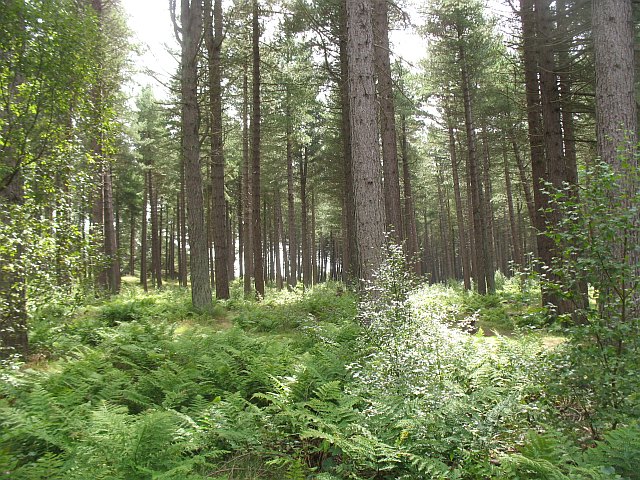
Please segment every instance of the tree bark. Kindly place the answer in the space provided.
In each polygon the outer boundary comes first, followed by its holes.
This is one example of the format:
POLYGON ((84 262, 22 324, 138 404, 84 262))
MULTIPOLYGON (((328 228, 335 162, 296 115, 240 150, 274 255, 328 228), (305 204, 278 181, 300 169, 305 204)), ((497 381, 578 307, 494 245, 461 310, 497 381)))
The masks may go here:
POLYGON ((351 130, 353 187, 355 206, 355 233, 357 248, 358 278, 365 281, 373 280, 374 272, 380 267, 384 242, 384 229, 385 221, 382 201, 383 197, 378 136, 374 75, 374 50, 371 18, 372 14, 372 7, 369 0, 347 0, 347 41, 350 118, 351 130))
POLYGON ((181 72, 182 106, 183 150, 186 195, 187 199, 187 214, 189 227, 190 271, 193 307, 199 310, 210 309, 212 299, 209 272, 209 263, 204 215, 203 183, 200 162, 200 148, 199 135, 200 115, 197 100, 197 75, 198 49, 202 27, 202 6, 198 0, 181 0, 182 37, 181 72))
POLYGON ((404 221, 406 244, 406 256, 408 265, 410 265, 414 273, 419 276, 422 274, 421 263, 418 256, 418 241, 414 202, 413 199, 413 192, 411 184, 411 175, 409 163, 409 154, 406 123, 406 118, 403 114, 401 118, 402 138, 401 147, 402 155, 403 177, 404 201, 404 221))
POLYGON ((253 63, 252 84, 252 120, 251 124, 252 136, 252 165, 253 171, 252 175, 253 229, 254 280, 255 288, 258 298, 263 298, 265 293, 264 268, 262 244, 261 240, 262 234, 262 229, 260 211, 261 192, 260 177, 260 142, 261 138, 260 125, 261 121, 260 100, 260 55, 259 44, 260 36, 258 0, 253 0, 252 27, 252 59, 253 63))
POLYGON ((637 151, 638 131, 637 108, 634 93, 634 28, 631 0, 593 0, 592 11, 596 74, 596 105, 597 149, 601 160, 611 165, 615 173, 619 175, 616 197, 629 212, 635 207, 635 213, 630 220, 631 224, 619 229, 618 239, 611 248, 617 262, 628 264, 629 272, 621 279, 620 300, 624 304, 623 320, 637 318, 640 311, 640 289, 638 283, 640 276, 640 251, 637 246, 640 240, 637 235, 640 218, 637 207, 638 189, 638 166, 637 151))
MULTIPOLYGON (((459 48, 461 80, 463 92, 465 124, 467 138, 468 162, 467 166, 471 195, 471 200, 473 212, 473 229, 475 240, 475 247, 474 254, 476 267, 474 271, 478 294, 487 294, 487 258, 486 215, 484 208, 484 196, 477 160, 477 145, 472 108, 472 101, 470 91, 471 86, 466 63, 466 53, 462 43, 459 48)), ((458 40, 462 42, 462 32, 458 31, 458 40)))
POLYGON ((306 289, 312 286, 312 277, 310 253, 309 233, 308 210, 307 185, 308 159, 307 147, 303 147, 303 152, 300 158, 299 168, 300 182, 301 219, 302 264, 303 284, 306 289))
POLYGON ((293 152, 290 103, 291 101, 289 87, 287 85, 286 102, 286 142, 287 170, 287 195, 288 217, 289 250, 290 258, 290 267, 288 281, 289 288, 295 288, 297 284, 297 248, 295 211, 294 194, 293 152))
POLYGON ((524 262, 520 240, 520 234, 517 225, 513 200, 513 196, 510 171, 508 162, 507 149, 506 145, 503 145, 503 158, 506 193, 507 198, 508 214, 510 228, 514 255, 514 262, 519 269, 523 266, 524 262))
POLYGON ((251 281, 254 272, 253 253, 252 187, 252 174, 251 159, 249 153, 249 137, 248 118, 249 114, 248 77, 247 72, 248 68, 245 64, 243 79, 243 131, 242 135, 243 149, 243 199, 244 237, 245 241, 244 246, 244 274, 243 283, 245 296, 251 295, 252 290, 251 281))
POLYGON ((151 234, 152 240, 151 244, 152 258, 152 277, 155 287, 158 289, 162 288, 162 278, 160 245, 161 245, 159 234, 160 226, 158 215, 158 204, 157 191, 154 186, 153 172, 150 169, 147 173, 148 179, 149 195, 151 215, 151 234))
POLYGON ((149 185, 148 186, 149 180, 148 176, 145 172, 144 179, 144 187, 142 211, 141 245, 140 264, 141 264, 140 275, 140 281, 146 293, 148 290, 148 272, 147 268, 148 236, 148 227, 147 212, 149 185))
POLYGON ((204 0, 205 25, 204 34, 208 56, 209 84, 209 101, 211 110, 210 155, 211 166, 213 239, 215 258, 214 264, 215 272, 215 283, 216 299, 229 299, 228 244, 228 237, 227 228, 228 218, 225 197, 225 163, 223 146, 221 68, 221 54, 223 38, 223 17, 221 0, 208 0, 204 0))
POLYGON ((343 281, 349 285, 357 276, 357 252, 355 240, 355 208, 353 182, 351 135, 350 104, 349 84, 348 77, 347 26, 346 0, 341 0, 340 5, 339 39, 340 85, 341 131, 344 177, 343 190, 343 225, 344 223, 342 242, 343 281))
POLYGON ((375 70, 377 81, 377 89, 379 105, 380 133, 382 144, 383 181, 387 231, 392 232, 392 237, 396 243, 403 245, 403 228, 399 181, 394 99, 390 61, 390 49, 388 31, 388 11, 387 0, 373 0, 373 26, 375 62, 375 70))
POLYGON ((453 127, 449 121, 448 131, 449 133, 449 145, 452 170, 454 193, 456 209, 456 216, 458 229, 458 233, 460 241, 460 253, 462 265, 463 281, 465 290, 471 290, 470 254, 463 214, 463 206, 461 197, 458 167, 458 162, 455 138, 453 127))

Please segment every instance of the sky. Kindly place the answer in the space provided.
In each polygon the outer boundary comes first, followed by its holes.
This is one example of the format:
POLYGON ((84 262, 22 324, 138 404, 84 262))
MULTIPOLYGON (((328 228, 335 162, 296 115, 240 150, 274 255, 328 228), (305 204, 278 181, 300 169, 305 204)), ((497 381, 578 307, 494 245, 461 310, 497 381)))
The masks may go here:
POLYGON ((128 23, 133 35, 133 41, 137 44, 140 51, 140 55, 133 54, 132 58, 137 72, 132 80, 131 90, 133 95, 146 85, 152 86, 156 95, 159 99, 168 99, 168 90, 161 85, 168 82, 178 65, 177 61, 168 51, 178 52, 178 46, 175 38, 168 7, 169 0, 122 0, 122 4, 128 17, 128 23), (152 75, 144 72, 151 71, 152 75))
MULTIPOLYGON (((133 96, 145 85, 151 85, 158 99, 168 99, 170 93, 162 84, 166 84, 178 66, 177 60, 168 51, 178 52, 178 46, 175 38, 168 7, 169 0, 120 0, 128 16, 128 24, 133 33, 134 42, 140 47, 141 55, 133 55, 133 61, 137 71, 132 80, 130 87, 133 96)), ((403 58, 407 62, 415 67, 424 55, 426 46, 424 41, 413 32, 396 30, 391 32, 390 38, 393 45, 392 51, 403 58)), ((508 8, 505 4, 506 0, 488 0, 492 12, 501 16, 508 12, 508 8)), ((420 15, 416 12, 415 4, 423 5, 425 1, 409 0, 408 12, 413 22, 419 21, 420 15)))

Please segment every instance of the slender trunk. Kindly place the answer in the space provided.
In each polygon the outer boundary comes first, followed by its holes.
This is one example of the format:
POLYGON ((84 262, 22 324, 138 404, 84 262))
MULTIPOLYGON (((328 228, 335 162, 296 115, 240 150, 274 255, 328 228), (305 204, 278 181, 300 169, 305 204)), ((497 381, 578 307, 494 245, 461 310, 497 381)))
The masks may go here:
POLYGON ((263 252, 261 243, 262 231, 260 212, 260 192, 261 188, 260 181, 260 142, 261 138, 260 127, 261 120, 260 101, 260 55, 259 44, 260 36, 258 0, 253 0, 252 27, 252 58, 253 62, 252 85, 252 120, 251 124, 252 136, 252 165, 253 171, 252 175, 253 205, 253 228, 254 281, 257 297, 263 299, 265 292, 263 252))
POLYGON ((129 205, 130 225, 130 234, 129 257, 129 275, 135 276, 135 261, 136 239, 136 224, 135 220, 134 209, 129 205))
POLYGON ((162 288, 161 257, 160 248, 161 244, 159 234, 160 225, 158 213, 158 203, 157 192, 154 185, 153 173, 150 169, 148 172, 148 180, 151 220, 151 232, 152 240, 151 244, 152 256, 152 277, 155 287, 159 289, 162 288))
POLYGON ((409 164, 409 158, 407 134, 406 122, 406 118, 403 114, 401 118, 402 136, 402 140, 401 144, 402 150, 403 181, 404 195, 404 220, 406 244, 406 256, 408 265, 410 265, 414 273, 418 276, 422 274, 421 267, 421 263, 418 256, 418 240, 415 213, 415 208, 413 200, 413 193, 411 183, 411 174, 409 164))
POLYGON ((403 244, 403 227, 399 180, 394 101, 390 61, 390 50, 388 32, 388 13, 387 0, 372 0, 373 6, 373 13, 372 18, 373 26, 375 61, 375 70, 377 81, 377 89, 379 105, 380 133, 382 144, 382 154, 386 227, 387 231, 392 232, 394 241, 398 244, 403 244))
POLYGON ((305 288, 311 287, 312 283, 312 277, 310 253, 308 214, 307 183, 308 161, 308 154, 307 149, 305 146, 299 164, 300 184, 301 216, 301 231, 302 253, 303 284, 305 288))
POLYGON ((506 145, 503 144, 503 154, 504 170, 509 222, 511 233, 513 250, 514 252, 514 262, 519 270, 524 264, 524 259, 521 248, 520 239, 520 235, 516 221, 513 199, 510 171, 508 162, 507 149, 506 145))
POLYGON ((346 0, 340 2, 339 42, 340 76, 341 132, 344 176, 343 191, 343 212, 344 224, 342 240, 343 252, 343 281, 350 283, 357 278, 357 252, 355 240, 355 205, 353 183, 353 167, 351 137, 350 100, 348 74, 347 27, 346 0))
POLYGON ((147 220, 147 210, 149 185, 148 184, 149 180, 147 175, 145 172, 144 179, 144 187, 142 211, 141 248, 140 261, 141 265, 140 274, 140 280, 144 290, 146 293, 148 290, 147 254, 148 249, 147 240, 148 235, 147 232, 148 225, 147 220))
POLYGON ((539 258, 543 261, 547 260, 550 252, 550 239, 541 234, 546 230, 544 219, 541 213, 548 205, 548 199, 544 193, 543 184, 546 177, 546 166, 542 128, 540 96, 538 77, 538 56, 537 25, 535 13, 533 8, 534 0, 520 0, 520 6, 523 36, 523 57, 525 78, 527 109, 527 114, 533 186, 533 211, 532 222, 538 233, 537 240, 537 249, 539 258))
POLYGON ((223 148, 222 101, 221 76, 221 53, 223 38, 223 17, 221 0, 208 0, 204 0, 205 22, 204 37, 208 55, 209 87, 209 99, 211 111, 210 156, 211 165, 213 241, 215 255, 214 266, 216 299, 229 299, 228 242, 228 215, 225 198, 225 164, 223 148))
MULTIPOLYGON (((566 159, 564 153, 560 101, 554 51, 556 39, 553 29, 553 20, 551 16, 551 0, 535 0, 536 18, 538 30, 540 95, 541 103, 544 146, 546 155, 546 180, 550 183, 553 189, 560 189, 566 178, 566 159)), ((573 309, 573 305, 548 288, 542 288, 542 295, 543 305, 550 305, 553 314, 562 314, 567 313, 573 309)), ((539 253, 545 265, 551 266, 557 249, 552 240, 548 238, 545 242, 546 249, 539 253)), ((561 214, 557 206, 548 209, 544 219, 545 230, 550 226, 556 226, 560 224, 561 214)), ((554 283, 560 281, 551 270, 547 275, 547 279, 554 283)))
MULTIPOLYGON (((474 273, 477 284, 477 291, 481 294, 486 294, 488 286, 486 282, 487 278, 487 241, 485 225, 486 221, 486 213, 484 209, 484 195, 477 164, 477 152, 475 128, 473 120, 472 103, 470 91, 471 87, 466 64, 466 53, 462 44, 459 49, 461 75, 464 103, 465 125, 467 136, 468 162, 468 171, 473 211, 473 219, 475 243, 475 266, 474 273)), ((461 32, 457 33, 461 42, 461 32)))
MULTIPOLYGON (((24 246, 19 235, 15 241, 3 246, 3 250, 0 256, 0 358, 5 358, 16 355, 25 358, 29 352, 29 346, 27 329, 26 277, 23 266, 24 254, 24 246)), ((3 150, 5 155, 2 159, 2 166, 15 171, 8 184, 0 188, 0 224, 9 229, 15 228, 16 219, 14 215, 22 216, 20 211, 24 203, 24 181, 14 149, 9 145, 3 150)), ((17 95, 18 86, 21 82, 17 80, 10 88, 10 95, 17 95)), ((9 116, 13 113, 5 109, 2 113, 2 117, 9 116)), ((7 127, 1 124, 2 134, 7 127)))
POLYGON ((238 241, 238 253, 239 275, 242 279, 245 275, 244 254, 244 244, 245 240, 244 235, 244 185, 245 181, 244 176, 244 163, 242 163, 239 168, 238 175, 238 183, 236 211, 237 211, 238 241))
POLYGON ((245 296, 251 295, 252 290, 251 281, 254 272, 253 253, 253 230, 252 207, 252 174, 251 161, 249 151, 248 104, 249 106, 248 87, 248 77, 247 72, 248 68, 245 64, 243 79, 243 141, 243 174, 244 180, 243 184, 244 232, 245 243, 244 248, 244 258, 245 274, 243 279, 244 291, 245 296))
POLYGON ((485 264, 487 289, 489 293, 495 293, 495 271, 496 265, 494 257, 494 252, 496 252, 495 238, 494 217, 493 207, 491 201, 492 195, 492 188, 490 170, 490 157, 488 135, 485 127, 483 127, 483 149, 484 153, 483 162, 483 172, 484 200, 484 210, 485 214, 484 231, 483 237, 486 238, 485 264))
POLYGON ((448 128, 449 134, 449 146, 452 169, 454 196, 456 208, 456 215, 459 239, 460 239, 460 253, 462 266, 463 280, 465 290, 471 290, 470 256, 469 247, 467 240, 466 229, 464 221, 462 200, 461 197, 458 167, 458 161, 455 140, 454 130, 451 123, 448 128))
POLYGON ((286 135, 287 175, 287 194, 288 216, 289 247, 290 259, 290 268, 288 280, 288 284, 290 288, 295 288, 297 284, 297 247, 295 214, 294 193, 293 158, 292 145, 292 131, 290 113, 290 96, 289 89, 287 86, 287 102, 286 106, 287 112, 286 135))
POLYGON ((281 259, 280 255, 282 250, 281 243, 284 248, 284 242, 282 238, 282 225, 281 210, 280 187, 276 185, 276 191, 274 197, 274 244, 275 252, 276 286, 278 290, 282 290, 284 285, 281 264, 281 259))
POLYGON ((310 237, 311 253, 310 257, 312 262, 311 268, 312 272, 312 280, 313 284, 318 283, 318 268, 317 247, 316 224, 316 213, 315 192, 312 186, 311 195, 311 226, 310 237))
POLYGON ((202 5, 197 1, 181 0, 183 29, 181 67, 182 107, 183 153, 188 222, 189 226, 190 271, 193 307, 199 310, 208 309, 211 305, 211 292, 207 243, 204 215, 203 185, 200 161, 200 147, 199 136, 200 114, 197 101, 198 87, 197 83, 198 77, 198 49, 202 27, 202 5))
POLYGON ((234 230, 233 219, 233 214, 231 204, 228 200, 225 200, 227 216, 227 262, 228 282, 235 280, 235 272, 236 254, 234 230))

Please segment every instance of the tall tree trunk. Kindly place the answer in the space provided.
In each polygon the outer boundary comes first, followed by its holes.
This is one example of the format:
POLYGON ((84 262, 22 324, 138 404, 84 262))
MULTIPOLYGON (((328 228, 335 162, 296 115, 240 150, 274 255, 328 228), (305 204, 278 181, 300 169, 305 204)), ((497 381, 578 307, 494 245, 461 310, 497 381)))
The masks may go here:
MULTIPOLYGON (((25 358, 29 351, 27 328, 26 279, 23 262, 24 258, 24 247, 20 236, 15 241, 3 246, 3 251, 0 257, 0 358, 6 358, 15 355, 25 358)), ((11 229, 17 228, 15 215, 21 216, 20 210, 24 203, 24 181, 14 149, 9 145, 3 149, 2 167, 14 172, 8 182, 0 188, 0 224, 11 229)), ((20 82, 18 74, 18 80, 10 88, 10 95, 16 96, 20 82)), ((0 118, 14 114, 6 108, 2 113, 0 118)), ((2 133, 8 128, 2 124, 2 133)))
POLYGON ((130 224, 130 234, 129 257, 129 275, 134 276, 135 274, 135 262, 136 240, 136 225, 134 211, 133 207, 130 204, 129 208, 130 224))
POLYGON ((157 192, 154 186, 153 172, 150 169, 147 173, 148 179, 149 195, 151 215, 151 234, 152 240, 151 244, 152 258, 152 276, 155 287, 159 289, 162 288, 161 258, 160 247, 159 228, 160 230, 158 215, 158 201, 157 192))
POLYGON ((209 80, 209 99, 211 111, 211 123, 210 142, 212 195, 213 240, 215 255, 215 281, 216 299, 229 299, 229 292, 227 211, 225 197, 225 164, 223 148, 222 102, 221 75, 221 53, 223 38, 223 17, 221 0, 208 0, 204 0, 205 25, 204 36, 208 54, 209 80))
POLYGON ((189 226, 190 272, 193 307, 199 310, 210 308, 212 299, 209 272, 209 263, 204 215, 203 183, 200 162, 200 152, 199 133, 200 115, 197 101, 198 57, 198 48, 202 27, 202 7, 199 1, 181 0, 182 38, 181 73, 182 101, 183 152, 188 222, 189 226))
POLYGON ((537 23, 534 8, 534 0, 520 0, 520 9, 523 37, 523 57, 526 93, 527 113, 533 189, 533 209, 528 205, 532 223, 537 232, 535 251, 542 263, 549 261, 552 248, 552 243, 550 238, 542 233, 546 230, 544 217, 541 212, 548 208, 548 198, 544 192, 543 184, 546 178, 546 163, 543 136, 540 95, 538 77, 538 64, 539 50, 537 36, 537 23))
POLYGON ((460 190, 460 186, 458 168, 458 162, 455 138, 453 126, 449 120, 448 133, 449 131, 449 145, 452 168, 454 195, 456 210, 456 215, 459 239, 460 239, 460 253, 462 265, 463 281, 465 290, 471 290, 470 254, 463 213, 463 207, 460 190))
POLYGON ((263 298, 265 292, 263 252, 261 243, 262 231, 260 212, 260 192, 261 188, 260 181, 260 142, 261 138, 260 125, 261 121, 260 100, 260 52, 259 47, 260 33, 258 0, 253 0, 252 27, 252 58, 253 62, 252 85, 252 120, 251 124, 252 136, 252 164, 253 172, 252 176, 253 204, 253 243, 255 287, 258 298, 263 298))
POLYGON ((343 282, 350 283, 357 277, 357 252, 355 240, 355 207, 353 182, 350 107, 350 99, 348 75, 347 26, 346 0, 341 0, 340 5, 339 40, 340 82, 339 86, 340 92, 341 128, 344 179, 343 188, 343 234, 342 238, 343 254, 343 282))
POLYGON ((402 140, 401 145, 402 155, 403 177, 404 201, 404 221, 406 244, 406 256, 408 265, 410 265, 414 273, 418 276, 422 274, 421 263, 418 256, 418 241, 413 194, 411 183, 411 175, 409 163, 409 154, 407 134, 406 119, 404 113, 401 118, 402 140))
POLYGON ((348 80, 349 84, 353 187, 355 206, 355 232, 358 261, 358 278, 367 281, 372 279, 381 262, 384 243, 384 231, 385 221, 382 201, 383 197, 378 136, 374 74, 374 51, 372 25, 372 6, 369 0, 347 0, 347 27, 348 80))
POLYGON ((490 158, 488 134, 484 125, 483 127, 483 150, 484 152, 482 173, 483 171, 484 202, 485 220, 484 227, 485 231, 484 236, 487 242, 485 267, 486 271, 486 277, 487 289, 489 293, 495 293, 495 274, 496 264, 494 256, 494 252, 496 252, 496 241, 494 216, 493 207, 491 201, 492 195, 492 189, 490 169, 490 158))
POLYGON ((314 284, 318 283, 318 267, 317 246, 316 223, 316 213, 315 192, 312 185, 311 194, 311 223, 310 240, 311 252, 310 257, 312 262, 311 266, 312 276, 312 283, 314 284))
POLYGON ((295 215, 294 188, 292 132, 290 106, 291 101, 289 88, 287 85, 286 110, 287 114, 286 125, 286 141, 287 169, 287 194, 288 216, 289 249, 290 259, 290 268, 288 280, 289 288, 295 288, 297 284, 297 251, 296 226, 295 215))
MULTIPOLYGON (((467 167, 470 187, 473 212, 473 229, 475 240, 475 266, 474 273, 477 286, 477 291, 481 294, 487 294, 487 257, 486 214, 484 207, 484 195, 477 160, 477 146, 472 107, 472 102, 470 90, 471 86, 466 63, 466 52, 461 44, 459 48, 461 79, 463 92, 465 124, 467 136, 468 163, 467 167)), ((462 33, 458 32, 459 41, 462 42, 462 33)))
POLYGON ((510 228, 512 240, 512 244, 514 253, 514 262, 520 269, 524 264, 524 258, 522 252, 520 240, 520 235, 516 219, 513 201, 513 196, 510 171, 508 162, 507 147, 503 143, 503 158, 506 193, 507 198, 508 214, 510 228))
POLYGON ((607 162, 620 177, 615 195, 630 212, 635 207, 635 213, 631 219, 633 227, 627 226, 620 228, 618 239, 611 247, 616 260, 629 266, 629 272, 620 280, 619 299, 623 306, 623 321, 638 317, 640 310, 640 290, 638 283, 640 276, 640 251, 637 246, 640 240, 637 235, 640 218, 637 207, 638 177, 637 171, 638 167, 637 151, 638 129, 637 110, 634 92, 634 27, 631 0, 593 0, 592 11, 596 74, 596 117, 598 154, 603 161, 607 162))
POLYGON ((148 230, 147 211, 149 184, 149 179, 147 174, 145 172, 144 179, 144 187, 142 211, 141 245, 140 264, 141 264, 140 275, 140 281, 146 293, 148 290, 148 282, 147 259, 148 246, 147 241, 148 237, 147 228, 148 230))
POLYGON ((311 287, 312 283, 312 277, 310 253, 309 231, 308 212, 307 183, 308 161, 308 155, 307 148, 304 146, 299 165, 300 184, 301 218, 302 265, 303 279, 303 284, 305 288, 311 287))
POLYGON ((251 159, 249 153, 249 144, 248 111, 249 107, 247 66, 245 65, 243 80, 243 141, 243 172, 244 180, 243 184, 244 234, 245 241, 244 250, 244 258, 245 274, 243 279, 244 291, 245 296, 250 295, 252 291, 251 280, 254 274, 253 249, 252 186, 252 174, 251 159))
MULTIPOLYGON (((540 92, 544 146, 546 157, 546 180, 550 183, 553 189, 561 189, 563 181, 567 180, 567 173, 566 159, 564 154, 560 99, 558 85, 557 69, 553 47, 557 40, 553 28, 553 20, 551 16, 551 0, 535 0, 536 18, 538 30, 538 49, 540 92)), ((542 304, 550 306, 553 314, 564 314, 573 310, 573 305, 562 298, 550 288, 542 288, 542 304)), ((544 263, 550 266, 556 253, 556 248, 552 240, 548 239, 544 242, 547 247, 543 252, 538 251, 544 263)), ((545 227, 560 225, 560 214, 558 207, 551 207, 544 216, 545 227)), ((560 281, 551 270, 547 276, 549 281, 554 282, 560 281)))
POLYGON ((388 11, 387 0, 372 0, 373 6, 373 13, 372 18, 373 26, 375 62, 375 70, 377 81, 377 90, 380 109, 380 134, 382 142, 382 158, 383 168, 386 221, 386 227, 388 231, 393 232, 393 238, 396 243, 403 244, 403 228, 399 181, 394 100, 390 61, 390 50, 388 32, 388 11))
POLYGON ((179 267, 180 285, 185 288, 187 287, 187 278, 188 274, 187 259, 187 251, 186 246, 187 242, 186 215, 186 191, 184 169, 184 159, 181 160, 181 187, 179 197, 180 227, 180 243, 181 243, 179 267))
POLYGON ((284 286, 281 263, 281 252, 284 246, 284 242, 282 236, 282 219, 281 208, 280 189, 279 185, 275 185, 276 191, 274 195, 274 236, 275 258, 275 268, 276 286, 278 290, 282 290, 284 286))

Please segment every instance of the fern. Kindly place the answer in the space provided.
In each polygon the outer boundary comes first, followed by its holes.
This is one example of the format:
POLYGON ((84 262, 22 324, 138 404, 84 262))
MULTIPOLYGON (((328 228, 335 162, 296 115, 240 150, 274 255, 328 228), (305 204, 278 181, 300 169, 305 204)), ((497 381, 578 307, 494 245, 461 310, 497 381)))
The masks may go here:
POLYGON ((597 466, 605 469, 608 467, 614 469, 617 474, 621 475, 625 478, 632 480, 640 479, 640 424, 636 423, 629 426, 619 428, 609 432, 604 435, 604 440, 598 443, 596 447, 588 450, 585 454, 584 461, 585 465, 597 466))

